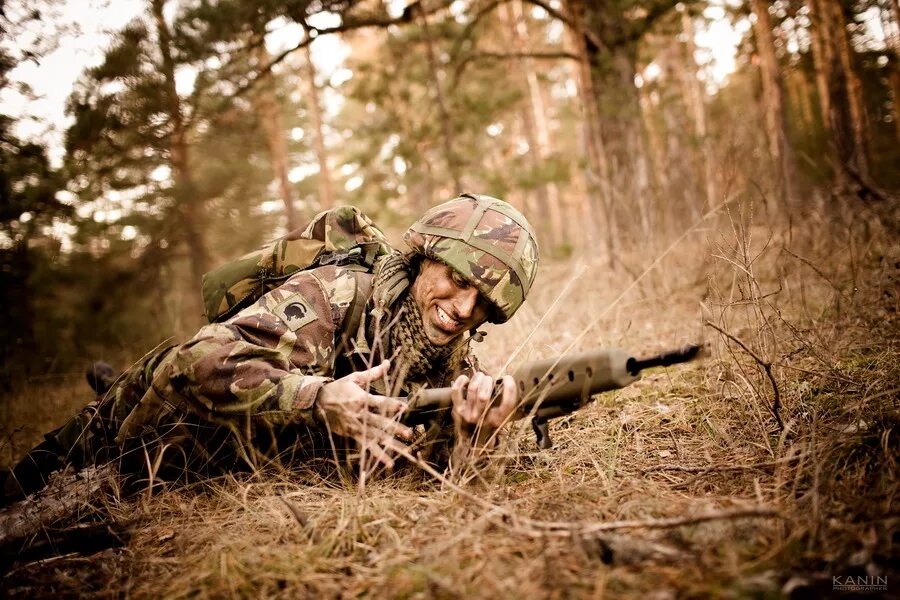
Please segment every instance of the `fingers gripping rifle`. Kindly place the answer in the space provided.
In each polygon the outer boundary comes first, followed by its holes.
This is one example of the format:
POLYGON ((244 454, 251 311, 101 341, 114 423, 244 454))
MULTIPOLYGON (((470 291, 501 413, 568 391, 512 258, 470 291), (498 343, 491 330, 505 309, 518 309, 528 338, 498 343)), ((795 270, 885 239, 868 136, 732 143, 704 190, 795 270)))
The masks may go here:
MULTIPOLYGON (((641 360, 633 358, 619 348, 602 349, 576 355, 569 355, 530 362, 519 367, 513 375, 520 399, 513 418, 532 417, 532 424, 539 448, 546 449, 552 446, 549 434, 548 420, 570 414, 590 402, 592 395, 624 387, 639 379, 641 371, 654 367, 671 365, 691 361, 700 355, 703 345, 692 345, 641 360)), ((447 388, 422 389, 411 397, 403 420, 408 426, 423 423, 452 408, 451 389, 447 388)), ((499 397, 501 388, 499 381, 494 387, 494 399, 499 397)))

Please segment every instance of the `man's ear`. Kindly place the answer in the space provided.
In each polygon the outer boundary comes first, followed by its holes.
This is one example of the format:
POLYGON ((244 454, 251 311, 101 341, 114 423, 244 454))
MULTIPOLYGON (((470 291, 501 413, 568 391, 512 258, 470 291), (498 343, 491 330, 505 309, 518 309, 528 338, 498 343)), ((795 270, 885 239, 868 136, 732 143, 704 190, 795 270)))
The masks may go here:
POLYGON ((411 252, 407 257, 409 268, 410 281, 416 280, 415 279, 419 274, 423 261, 427 258, 416 252, 411 252))

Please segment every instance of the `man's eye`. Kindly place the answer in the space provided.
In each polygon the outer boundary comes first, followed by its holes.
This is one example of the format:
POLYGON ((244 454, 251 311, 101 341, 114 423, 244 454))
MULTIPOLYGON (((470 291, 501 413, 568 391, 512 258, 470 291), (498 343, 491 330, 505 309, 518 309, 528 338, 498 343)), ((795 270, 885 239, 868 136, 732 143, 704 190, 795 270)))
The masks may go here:
POLYGON ((453 281, 456 286, 464 289, 470 287, 469 281, 457 273, 453 273, 452 278, 453 281))

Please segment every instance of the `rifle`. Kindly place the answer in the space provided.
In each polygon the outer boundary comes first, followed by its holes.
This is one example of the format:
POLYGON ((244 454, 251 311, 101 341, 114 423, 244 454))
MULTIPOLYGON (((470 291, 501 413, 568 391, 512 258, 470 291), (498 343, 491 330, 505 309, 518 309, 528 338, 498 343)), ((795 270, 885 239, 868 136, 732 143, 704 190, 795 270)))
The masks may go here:
MULTIPOLYGON (((519 367, 513 374, 520 400, 513 418, 518 419, 530 416, 538 447, 544 449, 552 447, 549 431, 549 420, 570 414, 589 403, 593 395, 627 386, 639 379, 641 371, 659 366, 667 366, 690 361, 700 356, 704 345, 689 345, 679 349, 638 360, 619 348, 600 349, 576 355, 568 355, 529 362, 519 367)), ((404 423, 411 426, 442 416, 452 408, 451 388, 424 388, 411 395, 403 419, 404 423)), ((498 399, 502 388, 499 380, 494 386, 494 401, 498 399)))

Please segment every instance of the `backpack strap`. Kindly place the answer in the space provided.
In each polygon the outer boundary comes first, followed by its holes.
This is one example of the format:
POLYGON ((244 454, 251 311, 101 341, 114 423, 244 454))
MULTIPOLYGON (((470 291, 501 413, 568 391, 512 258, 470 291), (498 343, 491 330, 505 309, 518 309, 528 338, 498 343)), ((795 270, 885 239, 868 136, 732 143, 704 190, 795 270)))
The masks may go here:
POLYGON ((342 338, 339 343, 338 354, 347 354, 354 350, 354 341, 365 343, 365 331, 359 332, 368 301, 372 294, 374 278, 370 270, 351 269, 355 285, 354 294, 345 316, 342 338))
POLYGON ((358 271, 354 271, 354 277, 356 284, 356 292, 348 310, 348 331, 355 334, 360 328, 362 317, 368 301, 372 294, 374 278, 370 272, 358 271))

